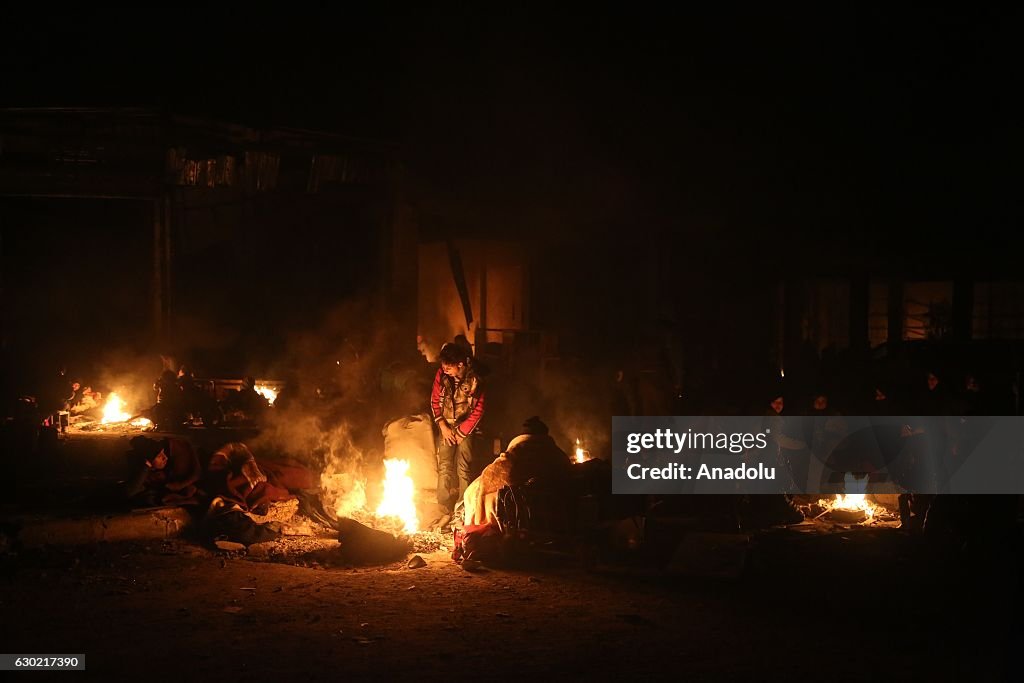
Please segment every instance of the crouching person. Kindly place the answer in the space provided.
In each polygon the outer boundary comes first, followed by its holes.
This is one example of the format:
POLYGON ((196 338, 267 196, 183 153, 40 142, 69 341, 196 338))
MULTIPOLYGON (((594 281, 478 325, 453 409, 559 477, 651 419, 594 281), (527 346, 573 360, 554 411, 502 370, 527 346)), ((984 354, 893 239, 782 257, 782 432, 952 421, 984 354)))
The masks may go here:
POLYGON ((557 486, 569 478, 572 466, 568 455, 560 449, 549 435, 547 425, 536 416, 528 419, 523 425, 523 433, 513 439, 506 450, 496 458, 466 490, 463 502, 462 528, 456 530, 454 558, 457 562, 467 559, 475 560, 486 554, 486 548, 505 530, 498 514, 498 500, 502 489, 534 482, 557 486))

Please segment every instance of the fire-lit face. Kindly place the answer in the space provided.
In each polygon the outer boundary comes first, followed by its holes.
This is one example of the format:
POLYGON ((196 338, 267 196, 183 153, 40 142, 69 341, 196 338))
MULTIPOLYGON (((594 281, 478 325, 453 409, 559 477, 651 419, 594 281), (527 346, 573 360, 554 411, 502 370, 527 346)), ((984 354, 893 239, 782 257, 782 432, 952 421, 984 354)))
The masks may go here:
POLYGON ((927 385, 930 391, 934 391, 939 383, 939 378, 933 373, 929 373, 927 376, 927 385))
POLYGON ((875 401, 883 401, 887 400, 886 394, 880 389, 876 388, 875 393, 875 401))
POLYGON ((152 467, 155 469, 162 469, 166 467, 168 461, 168 457, 165 451, 162 448, 159 453, 153 458, 152 463, 152 467))
POLYGON ((772 400, 770 404, 772 410, 778 414, 782 414, 784 407, 784 401, 783 397, 779 396, 772 400))
POLYGON ((78 391, 81 387, 80 383, 76 382, 73 382, 71 386, 72 386, 73 391, 78 391))
POLYGON ((825 411, 828 407, 828 397, 824 395, 819 395, 815 397, 813 405, 814 409, 818 411, 825 411))
POLYGON ((457 364, 442 364, 441 368, 443 373, 451 377, 459 379, 464 375, 465 363, 461 362, 457 364))
POLYGON ((980 392, 980 386, 977 380, 974 376, 968 375, 966 379, 965 386, 966 390, 970 392, 980 392))

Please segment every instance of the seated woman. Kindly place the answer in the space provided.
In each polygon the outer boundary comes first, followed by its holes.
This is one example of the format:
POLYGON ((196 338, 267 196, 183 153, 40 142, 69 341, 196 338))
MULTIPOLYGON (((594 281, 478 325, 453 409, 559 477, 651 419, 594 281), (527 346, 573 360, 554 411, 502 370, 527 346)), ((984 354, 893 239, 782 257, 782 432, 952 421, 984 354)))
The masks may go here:
POLYGON ((124 487, 125 494, 134 504, 149 507, 164 505, 193 505, 198 503, 199 493, 196 486, 201 474, 201 466, 195 451, 187 441, 175 438, 155 439, 139 436, 132 439, 130 443, 132 449, 129 455, 136 461, 137 473, 124 487))
POLYGON ((555 482, 567 479, 571 470, 571 463, 567 454, 559 448, 548 434, 548 427, 537 416, 527 419, 523 426, 523 433, 512 440, 505 452, 498 456, 467 489, 463 499, 464 509, 464 528, 492 525, 500 530, 501 524, 497 516, 498 494, 503 487, 523 485, 531 480, 555 482))

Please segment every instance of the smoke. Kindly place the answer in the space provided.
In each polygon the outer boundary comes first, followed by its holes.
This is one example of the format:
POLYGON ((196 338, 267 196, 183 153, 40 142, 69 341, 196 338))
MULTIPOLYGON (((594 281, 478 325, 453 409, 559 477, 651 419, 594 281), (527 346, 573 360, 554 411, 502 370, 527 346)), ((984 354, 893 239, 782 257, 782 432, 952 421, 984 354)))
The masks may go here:
POLYGON ((596 457, 605 457, 609 452, 611 433, 611 371, 599 367, 585 368, 570 364, 561 365, 549 364, 543 372, 532 376, 524 372, 488 388, 496 395, 494 403, 501 410, 491 418, 502 423, 493 427, 501 434, 503 446, 521 432, 522 424, 527 418, 536 415, 548 425, 550 435, 561 448, 571 455, 577 440, 596 457))
POLYGON ((116 392, 125 403, 126 410, 133 415, 155 404, 155 392, 153 386, 163 368, 159 354, 138 351, 132 348, 109 348, 103 350, 93 363, 94 370, 90 373, 72 374, 71 379, 80 382, 84 387, 91 386, 94 390, 104 393, 100 403, 104 403, 111 392, 116 392))

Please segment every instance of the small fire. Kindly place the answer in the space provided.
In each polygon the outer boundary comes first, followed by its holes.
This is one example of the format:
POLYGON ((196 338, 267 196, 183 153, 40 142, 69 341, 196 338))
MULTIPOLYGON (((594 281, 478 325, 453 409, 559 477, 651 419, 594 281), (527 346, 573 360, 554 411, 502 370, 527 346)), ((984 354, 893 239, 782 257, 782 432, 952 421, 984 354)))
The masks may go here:
POLYGON ((273 405, 278 395, 278 390, 265 384, 255 384, 254 389, 257 393, 266 398, 269 404, 273 405))
POLYGON ((829 510, 862 511, 866 516, 866 521, 870 523, 875 513, 875 506, 867 500, 865 493, 851 493, 851 491, 864 491, 867 484, 866 479, 861 483, 850 473, 846 473, 844 480, 844 489, 847 494, 837 494, 833 501, 822 500, 818 503, 829 510))
POLYGON ((578 464, 586 462, 588 454, 586 450, 582 446, 579 438, 576 439, 575 456, 575 462, 578 464))
POLYGON ((108 397, 103 409, 103 416, 101 422, 102 424, 121 423, 128 421, 132 417, 131 414, 125 411, 125 402, 120 398, 116 392, 111 392, 108 397))
POLYGON ((404 533, 410 534, 418 532, 418 521, 414 501, 414 484, 412 479, 409 475, 410 462, 406 460, 384 459, 385 473, 383 497, 375 513, 377 517, 396 517, 402 521, 404 533))

